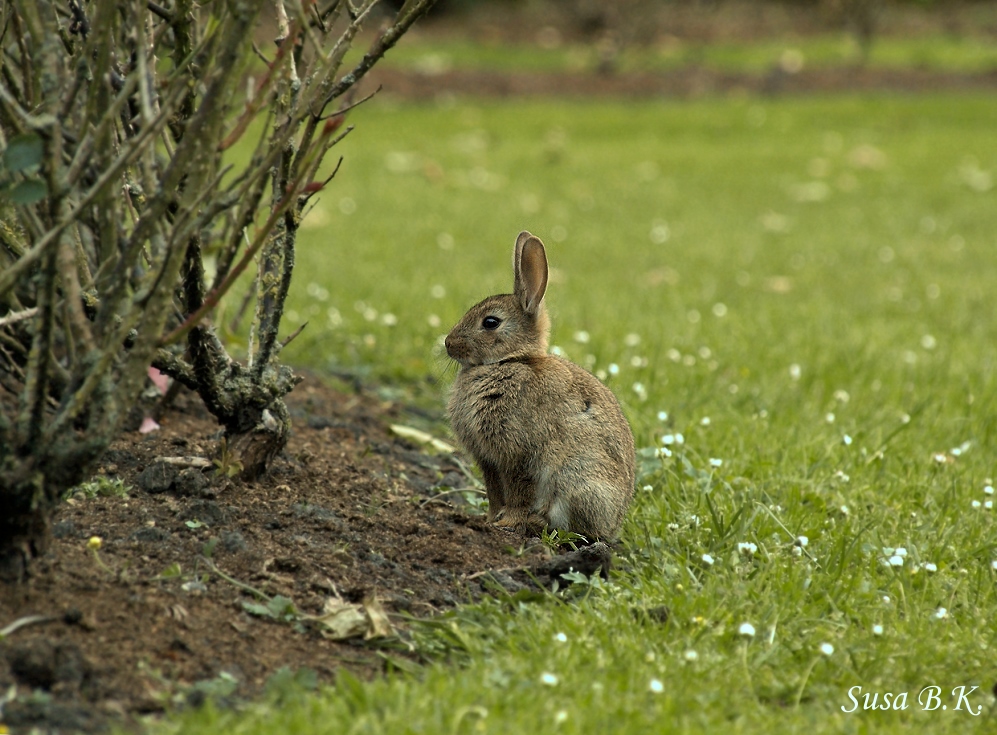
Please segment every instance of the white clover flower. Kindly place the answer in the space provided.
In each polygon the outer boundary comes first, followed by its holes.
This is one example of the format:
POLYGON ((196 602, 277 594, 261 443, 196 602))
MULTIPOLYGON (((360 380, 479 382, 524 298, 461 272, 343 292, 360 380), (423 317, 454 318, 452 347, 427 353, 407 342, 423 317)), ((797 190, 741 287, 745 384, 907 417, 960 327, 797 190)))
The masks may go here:
POLYGON ((574 333, 573 337, 574 341, 583 344, 587 344, 590 340, 590 335, 587 331, 583 330, 579 330, 574 333))
POLYGON ((669 415, 667 411, 662 410, 657 413, 657 419, 662 422, 667 421, 669 415))
POLYGON ((552 687, 557 685, 559 681, 557 676, 555 674, 548 672, 544 672, 540 678, 541 683, 547 686, 551 686, 552 687))
POLYGON ((750 638, 754 637, 756 633, 755 627, 749 622, 746 622, 741 624, 738 630, 739 635, 741 635, 750 638))
POLYGON ((835 474, 835 478, 841 481, 846 483, 850 481, 850 476, 839 469, 835 474))
POLYGON ((710 566, 712 566, 715 562, 714 557, 708 553, 704 553, 701 558, 703 562, 710 566))
POLYGON ((562 348, 558 345, 554 345, 549 348, 550 354, 557 356, 563 356, 564 352, 562 348))
POLYGON ((972 500, 971 503, 971 507, 974 509, 979 509, 982 507, 982 503, 978 500, 972 500))
POLYGON ((675 436, 675 443, 680 444, 684 444, 684 437, 682 433, 676 433, 675 436))
POLYGON ((833 654, 835 649, 833 645, 825 642, 826 643, 821 644, 819 648, 820 652, 825 656, 829 657, 833 654))
POLYGON ((703 426, 708 426, 711 424, 711 420, 709 416, 706 416, 701 419, 700 424, 703 426))
POLYGON ((988 484, 983 489, 984 494, 991 495, 995 494, 994 493, 994 488, 992 485, 988 484))
POLYGON ((562 643, 566 643, 568 639, 565 633, 559 631, 554 637, 555 641, 562 643))
POLYGON ((984 509, 988 510, 992 510, 993 508, 993 501, 991 500, 986 500, 983 504, 984 509))
POLYGON ((825 421, 828 423, 834 423, 836 418, 834 413, 832 412, 828 412, 825 416, 825 421))
POLYGON ((843 515, 848 516, 850 513, 850 508, 846 505, 842 505, 839 509, 839 510, 843 515))
POLYGON ((664 691, 664 687, 661 681, 655 678, 650 680, 649 685, 649 689, 652 693, 659 694, 664 691))
POLYGON ((882 601, 886 604, 891 604, 891 598, 887 595, 882 596, 882 601))
POLYGON ((997 559, 996 559, 992 561, 991 566, 993 570, 997 571, 997 559))
POLYGON ((654 488, 653 487, 652 485, 644 485, 641 489, 645 492, 652 492, 654 488))
POLYGON ((789 366, 789 373, 792 380, 796 381, 800 379, 801 375, 801 368, 799 364, 794 363, 789 366))
POLYGON ((697 652, 693 649, 689 649, 684 652, 683 656, 686 661, 692 662, 698 660, 699 656, 697 652))
POLYGON ((791 553, 795 556, 802 556, 802 548, 794 545, 791 550, 791 553))
POLYGON ((809 541, 808 537, 802 535, 795 538, 794 544, 800 547, 805 547, 808 545, 809 541))
POLYGON ((873 635, 880 636, 883 634, 884 630, 883 626, 879 624, 875 624, 872 628, 873 635))
POLYGON ((931 562, 927 562, 922 565, 925 570, 930 573, 934 573, 937 572, 937 565, 931 562))
POLYGON ((607 368, 609 375, 617 375, 620 370, 619 365, 615 363, 610 363, 607 368))
POLYGON ((718 468, 722 466, 723 460, 719 458, 709 458, 709 464, 713 467, 718 468))
POLYGON ((665 445, 673 445, 676 441, 675 435, 671 434, 664 434, 661 439, 661 443, 665 445))
POLYGON ((847 434, 845 434, 842 439, 843 443, 847 446, 851 445, 853 440, 851 436, 847 434))
POLYGON ((737 545, 739 553, 749 556, 753 556, 757 551, 757 547, 754 543, 748 542, 742 542, 737 545))
POLYGON ((892 555, 888 560, 888 564, 893 567, 902 567, 904 563, 904 558, 898 555, 892 555))
POLYGON ((907 550, 903 547, 897 547, 894 552, 895 555, 902 557, 906 557, 907 555, 907 550))
POLYGON ((560 724, 566 721, 569 716, 567 710, 559 710, 555 715, 555 724, 560 724))
POLYGON ((936 619, 944 619, 948 617, 948 610, 944 607, 939 607, 933 614, 936 619))
POLYGON ((641 343, 641 335, 634 333, 628 333, 624 339, 624 344, 629 347, 634 347, 641 343))

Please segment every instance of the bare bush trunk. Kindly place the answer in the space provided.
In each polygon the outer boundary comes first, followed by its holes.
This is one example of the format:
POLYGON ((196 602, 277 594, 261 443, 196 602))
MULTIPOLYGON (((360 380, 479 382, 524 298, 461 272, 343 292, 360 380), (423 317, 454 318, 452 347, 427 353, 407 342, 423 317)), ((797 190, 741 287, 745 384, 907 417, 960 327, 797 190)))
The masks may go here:
POLYGON ((144 386, 150 364, 199 393, 226 430, 225 451, 249 478, 259 473, 286 444, 290 421, 282 399, 298 380, 280 361, 280 321, 293 270, 296 233, 307 203, 333 178, 322 166, 326 153, 347 134, 345 95, 435 0, 410 0, 376 36, 368 52, 346 74, 340 71, 346 53, 378 1, 249 0, 245 2, 82 0, 5 0, 0 11, 0 405, 0 579, 21 579, 28 561, 45 549, 50 515, 67 489, 84 478, 118 431, 144 386), (252 344, 244 365, 231 357, 209 322, 215 307, 249 266, 259 264, 252 344), (252 42, 265 7, 274 9, 279 33, 269 56, 252 42), (235 162, 227 152, 252 132, 257 141, 248 157, 235 162))

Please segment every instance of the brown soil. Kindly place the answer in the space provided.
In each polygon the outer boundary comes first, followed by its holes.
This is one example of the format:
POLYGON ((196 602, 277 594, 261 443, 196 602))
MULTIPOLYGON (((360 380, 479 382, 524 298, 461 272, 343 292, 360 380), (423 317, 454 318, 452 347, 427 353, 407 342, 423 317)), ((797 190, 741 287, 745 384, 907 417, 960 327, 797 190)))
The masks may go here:
POLYGON ((448 96, 515 98, 533 97, 590 98, 680 99, 724 95, 802 95, 842 92, 885 92, 992 91, 997 89, 997 70, 972 73, 961 73, 916 69, 895 69, 848 67, 806 70, 790 74, 777 66, 765 73, 733 73, 692 66, 665 72, 616 73, 514 73, 452 70, 437 74, 427 74, 406 70, 385 68, 376 70, 365 83, 365 88, 372 89, 380 85, 384 94, 402 99, 434 101, 448 96))
POLYGON ((52 549, 34 565, 26 585, 0 587, 0 628, 27 616, 43 616, 43 620, 17 629, 0 642, 0 696, 16 684, 17 698, 3 706, 1 721, 16 732, 31 728, 101 730, 109 720, 134 723, 138 716, 201 700, 211 688, 240 697, 257 695, 277 669, 307 667, 327 682, 339 666, 366 677, 392 666, 405 667, 406 616, 423 618, 477 597, 499 584, 514 592, 523 586, 509 574, 479 574, 542 561, 538 545, 516 557, 525 540, 491 527, 464 500, 470 481, 451 455, 432 454, 390 432, 389 424, 412 422, 404 407, 365 395, 344 395, 310 376, 288 398, 295 426, 291 442, 265 479, 247 485, 227 480, 216 468, 164 470, 152 460, 163 457, 207 457, 217 445, 220 429, 196 398, 182 395, 154 434, 125 433, 106 454, 100 474, 125 481, 129 497, 72 498, 56 515, 52 549), (260 600, 208 568, 210 562, 231 578, 268 595, 288 597, 302 614, 319 615, 328 600, 382 606, 395 630, 387 638, 334 640, 323 626, 298 619, 283 621, 249 613, 244 606, 260 600), (95 535, 102 539, 98 562, 87 541, 95 535), (204 556, 207 543, 215 543, 209 563, 204 556))

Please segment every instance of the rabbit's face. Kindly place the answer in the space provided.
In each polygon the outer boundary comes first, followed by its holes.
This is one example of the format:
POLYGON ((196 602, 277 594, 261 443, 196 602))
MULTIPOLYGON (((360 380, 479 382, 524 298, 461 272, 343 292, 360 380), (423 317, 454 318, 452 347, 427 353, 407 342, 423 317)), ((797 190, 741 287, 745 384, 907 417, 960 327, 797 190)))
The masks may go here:
POLYGON ((471 308, 447 336, 445 343, 448 355, 465 367, 493 364, 508 359, 528 356, 543 355, 546 351, 548 321, 543 309, 536 318, 525 314, 513 295, 491 296, 471 308))

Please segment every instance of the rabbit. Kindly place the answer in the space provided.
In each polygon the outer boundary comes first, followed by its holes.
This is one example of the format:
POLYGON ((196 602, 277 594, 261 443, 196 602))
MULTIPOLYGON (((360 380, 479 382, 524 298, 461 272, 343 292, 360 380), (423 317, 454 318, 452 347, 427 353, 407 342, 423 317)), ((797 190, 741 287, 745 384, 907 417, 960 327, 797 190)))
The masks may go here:
POLYGON ((514 293, 491 296, 473 306, 451 330, 444 341, 448 355, 460 365, 447 406, 453 431, 460 444, 476 461, 482 471, 489 503, 488 520, 499 527, 536 534, 545 528, 574 532, 589 540, 616 541, 634 492, 635 474, 635 446, 633 434, 614 394, 592 374, 565 359, 547 354, 550 324, 543 301, 549 276, 545 248, 539 239, 524 230, 516 240, 513 259, 514 293))

